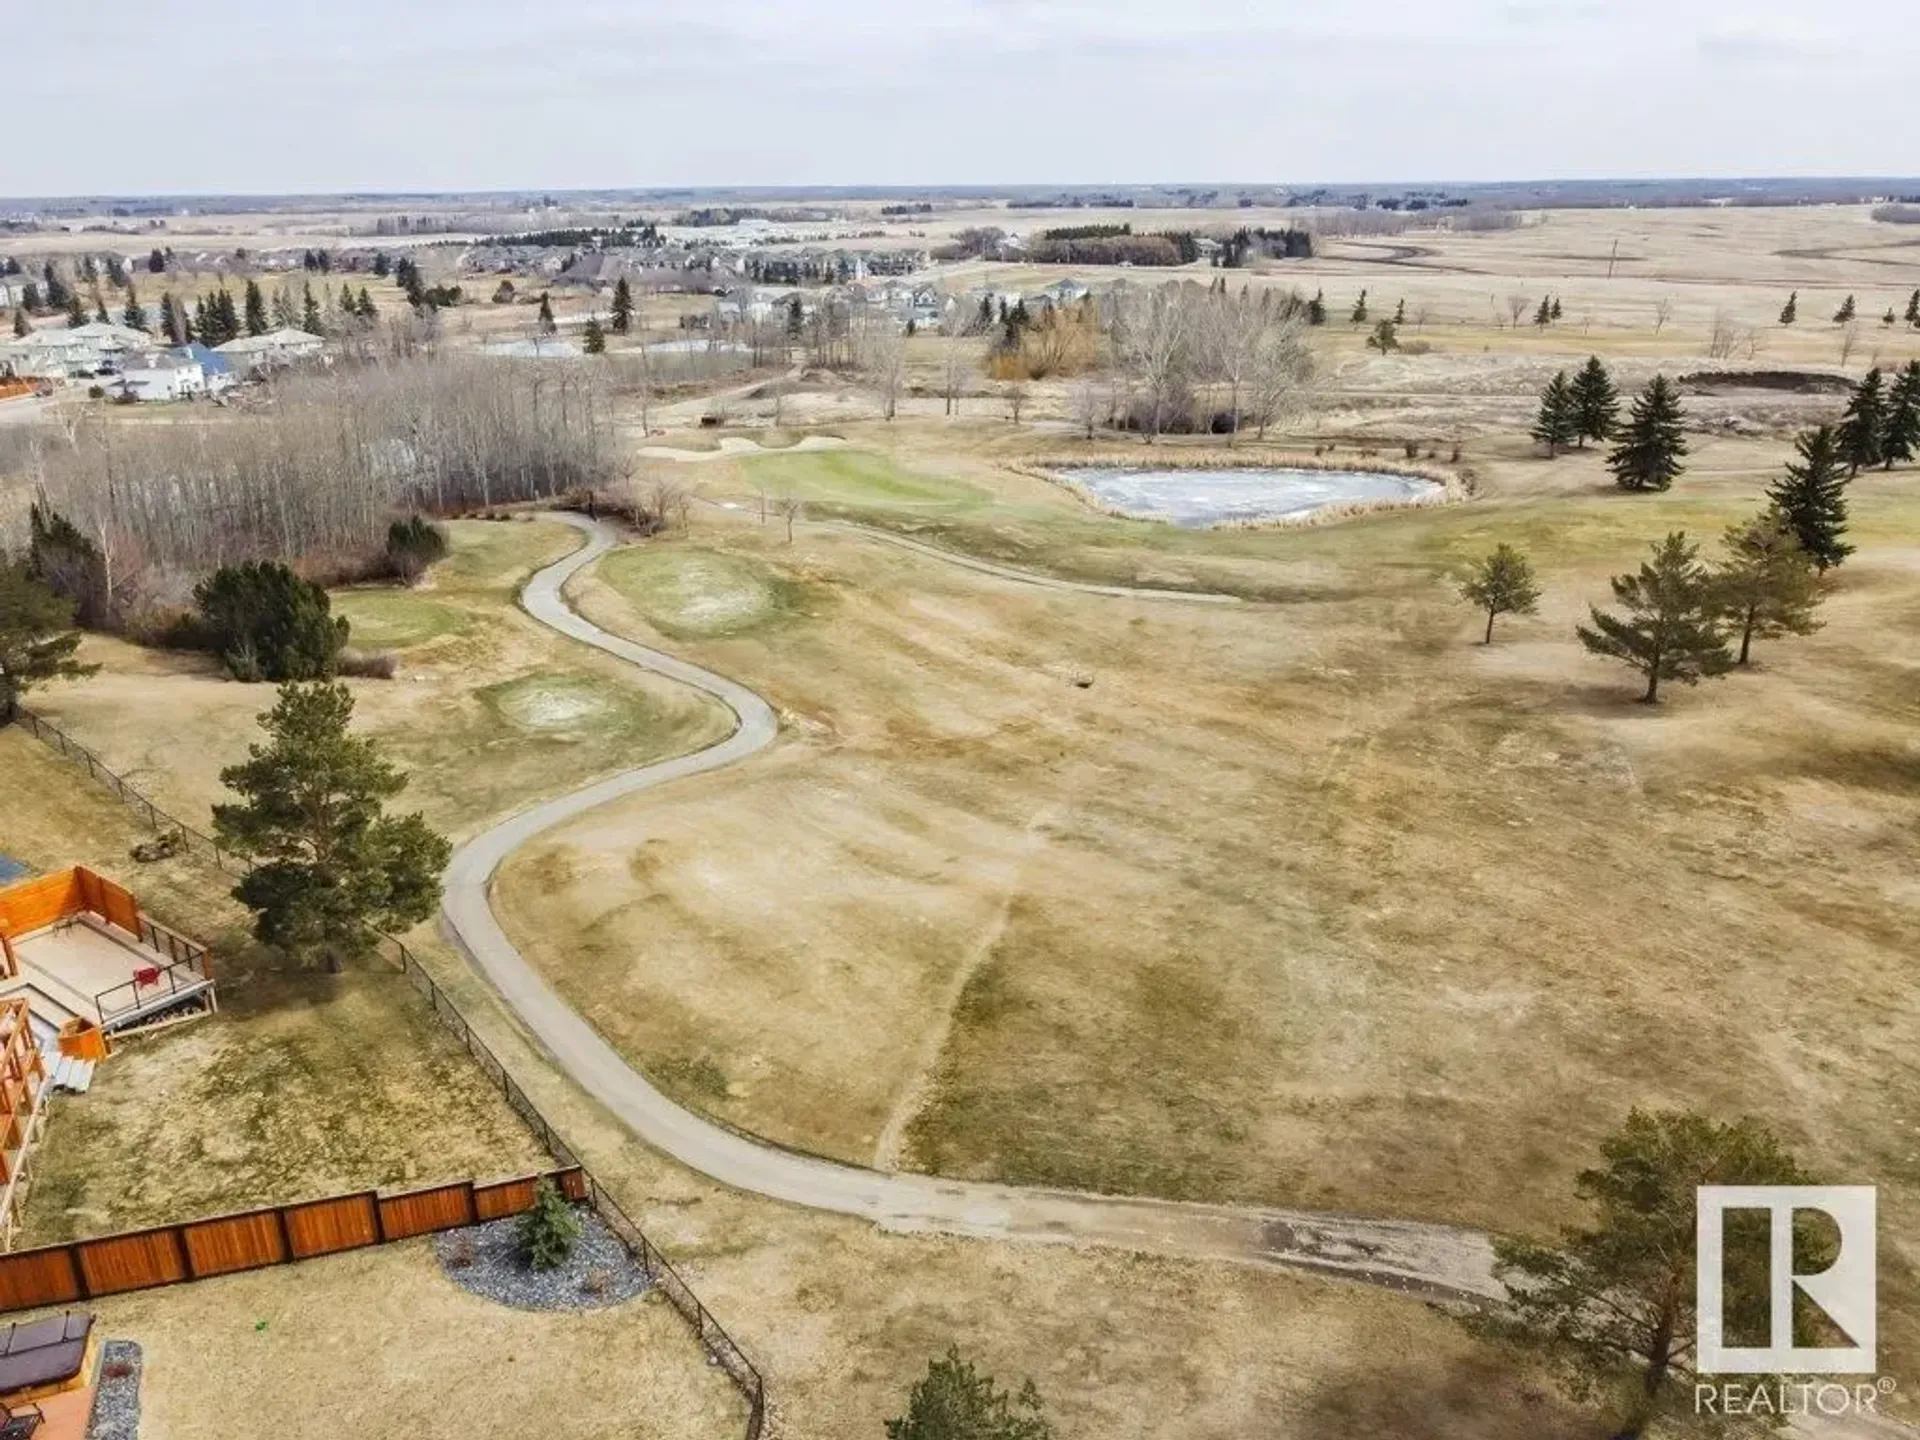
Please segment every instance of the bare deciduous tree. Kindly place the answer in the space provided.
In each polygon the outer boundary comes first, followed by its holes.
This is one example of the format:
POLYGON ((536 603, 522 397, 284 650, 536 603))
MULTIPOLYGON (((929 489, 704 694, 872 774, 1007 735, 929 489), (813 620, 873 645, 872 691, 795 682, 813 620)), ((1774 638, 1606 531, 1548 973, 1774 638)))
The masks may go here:
POLYGON ((1674 306, 1671 299, 1663 296, 1656 301, 1654 306, 1655 326, 1655 334, 1658 335, 1671 318, 1674 306))
POLYGON ((1020 424, 1023 411, 1030 397, 1029 389, 1023 382, 1015 381, 1006 385, 1003 390, 1003 394, 1010 422, 1016 426, 1020 424))
POLYGON ((775 502, 776 513, 782 517, 786 526, 786 540, 789 545, 793 544, 795 523, 804 518, 805 504, 803 498, 788 492, 778 497, 775 502))

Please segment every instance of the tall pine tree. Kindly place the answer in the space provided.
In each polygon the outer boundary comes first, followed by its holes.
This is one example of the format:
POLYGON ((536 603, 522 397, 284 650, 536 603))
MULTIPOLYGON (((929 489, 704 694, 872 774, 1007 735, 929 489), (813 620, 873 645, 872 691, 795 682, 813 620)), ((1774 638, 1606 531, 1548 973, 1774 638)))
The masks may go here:
POLYGON ((624 335, 630 332, 633 312, 633 300, 628 280, 623 276, 616 283, 611 304, 611 327, 614 333, 624 335))
POLYGON ((310 283, 303 283, 303 292, 301 322, 301 328, 309 334, 319 335, 324 333, 320 305, 313 291, 310 283))
POLYGON ((583 354, 591 355, 602 355, 606 349, 606 333, 596 315, 588 319, 583 330, 582 343, 583 354))
POLYGON ((139 301, 134 287, 130 285, 126 289, 126 303, 123 311, 122 322, 128 329, 146 331, 148 321, 146 313, 139 301))
POLYGON ((1920 457, 1920 360, 1913 360, 1901 371, 1891 386, 1881 444, 1883 466, 1890 469, 1895 463, 1910 463, 1920 457))
POLYGON ((1843 324, 1855 318, 1857 311, 1855 297, 1849 293, 1835 313, 1833 318, 1835 323, 1843 324))
POLYGON ((1621 489, 1632 491, 1666 491, 1683 471, 1682 459, 1689 451, 1684 435, 1684 416, 1675 387, 1662 375, 1657 375, 1635 401, 1618 446, 1610 453, 1607 463, 1621 489))
POLYGON ((1814 565, 1800 545, 1797 536, 1777 507, 1771 505, 1765 512, 1725 532, 1726 558, 1715 568, 1714 580, 1727 616, 1740 638, 1736 665, 1748 665, 1753 639, 1809 634, 1820 627, 1814 613, 1823 596, 1814 565))
POLYGON ((186 342, 185 327, 179 310, 170 292, 163 292, 159 309, 159 325, 161 332, 172 346, 179 346, 186 342))
POLYGON ((1875 366, 1855 387, 1836 432, 1836 439, 1842 460, 1848 465, 1850 475, 1882 462, 1881 448, 1886 422, 1886 402, 1881 371, 1875 366))
POLYGON ((1911 295, 1904 314, 1904 318, 1909 325, 1920 326, 1920 288, 1916 288, 1911 295))
POLYGON ((1577 424, 1577 444, 1583 447, 1586 440, 1604 441, 1612 437, 1618 422, 1618 398, 1613 381, 1604 364, 1596 356, 1590 358, 1574 378, 1572 388, 1577 424))
POLYGON ((1610 581, 1615 599, 1627 613, 1620 617, 1590 606, 1591 625, 1577 626, 1577 636, 1590 652, 1623 660, 1648 678, 1643 703, 1657 703, 1660 682, 1673 679, 1692 686, 1702 678, 1724 674, 1733 664, 1719 591, 1684 532, 1673 532, 1655 546, 1652 562, 1643 562, 1637 573, 1616 576, 1610 581))
POLYGON ((244 317, 247 335, 254 337, 266 334, 269 328, 265 300, 258 284, 250 278, 246 283, 244 294, 244 317))
POLYGON ((24 308, 16 307, 13 314, 13 333, 16 338, 25 338, 32 332, 24 308))
POLYGON ((1797 322, 1797 292, 1791 292, 1788 300, 1780 313, 1779 322, 1782 326, 1790 326, 1797 322))
POLYGON ((1844 464, 1832 426, 1822 426, 1801 434, 1796 440, 1797 462, 1788 462, 1784 476, 1772 485, 1767 494, 1813 564, 1822 572, 1839 565, 1854 548, 1842 541, 1847 522, 1846 477, 1842 472, 1844 464))
POLYGON ((1533 439, 1545 447, 1548 457, 1555 458, 1562 449, 1574 444, 1579 435, 1578 414, 1573 392, 1564 370, 1557 373, 1543 391, 1538 412, 1531 433, 1533 439))

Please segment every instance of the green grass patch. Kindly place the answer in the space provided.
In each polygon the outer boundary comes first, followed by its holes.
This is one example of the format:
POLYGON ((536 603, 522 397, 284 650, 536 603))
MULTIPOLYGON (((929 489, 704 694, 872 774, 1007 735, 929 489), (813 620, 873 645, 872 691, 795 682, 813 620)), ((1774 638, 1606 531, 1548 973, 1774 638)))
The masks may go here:
POLYGON ((743 458, 741 463, 749 480, 775 494, 795 494, 811 502, 847 507, 972 508, 992 501, 990 493, 972 484, 907 470, 888 457, 864 451, 835 449, 743 458))
POLYGON ((350 643, 362 649, 395 650, 412 648, 465 629, 473 617, 454 606, 407 590, 377 590, 359 589, 334 594, 333 611, 350 622, 350 643))
POLYGON ((708 549, 654 544, 615 551, 600 562, 599 576, 636 607, 651 625, 668 635, 691 638, 739 634, 807 610, 809 588, 779 575, 769 567, 747 556, 708 549))

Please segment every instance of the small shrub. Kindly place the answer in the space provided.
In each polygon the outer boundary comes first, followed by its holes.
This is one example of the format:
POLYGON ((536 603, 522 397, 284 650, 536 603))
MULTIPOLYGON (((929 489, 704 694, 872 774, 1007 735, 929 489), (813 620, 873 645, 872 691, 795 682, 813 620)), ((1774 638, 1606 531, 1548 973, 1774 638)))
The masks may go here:
POLYGON ((152 863, 171 858, 185 852, 189 845, 184 831, 176 828, 158 834, 133 846, 130 853, 133 860, 143 863, 152 863))
POLYGON ((133 1373, 133 1366, 129 1361, 122 1359, 113 1359, 105 1362, 102 1366, 102 1373, 104 1377, 111 1379, 122 1379, 130 1377, 133 1373))
POLYGON ((416 513, 406 519, 393 522, 389 527, 386 543, 386 557, 391 573, 407 583, 413 582, 432 564, 444 558, 450 549, 447 534, 439 527, 416 513))
POLYGON ((1405 442, 1403 447, 1405 459, 1416 460, 1420 455, 1420 447, 1418 442, 1410 440, 1405 442))
POLYGON ((470 1233, 462 1231, 454 1234, 448 1239, 444 1252, 444 1262, 448 1267, 458 1269, 470 1268, 476 1262, 478 1253, 476 1241, 470 1233))
POLYGON ((336 663, 337 671, 341 675, 362 678, 389 680, 394 679, 399 667, 397 657, 390 651, 362 651, 349 647, 339 651, 336 663))
POLYGON ((519 1218, 517 1233, 521 1257, 533 1270, 549 1270, 560 1267, 569 1258, 580 1232, 580 1223, 572 1208, 551 1180, 544 1178, 537 1183, 534 1205, 519 1218))
POLYGON ((588 1270, 581 1283, 582 1292, 592 1296, 603 1296, 612 1288, 612 1274, 606 1267, 596 1266, 588 1270))

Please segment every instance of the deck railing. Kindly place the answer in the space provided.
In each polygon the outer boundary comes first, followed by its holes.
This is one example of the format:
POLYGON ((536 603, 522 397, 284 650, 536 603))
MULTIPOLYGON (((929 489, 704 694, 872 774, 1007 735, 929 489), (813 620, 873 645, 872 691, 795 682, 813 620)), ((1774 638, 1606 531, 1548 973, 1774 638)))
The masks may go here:
MULTIPOLYGON (((761 1440, 768 1419, 766 1388, 762 1375, 667 1260, 590 1172, 586 1172, 579 1158, 404 943, 395 937, 374 931, 381 955, 407 978, 426 1001, 433 1015, 459 1040, 483 1072, 551 1154, 565 1166, 581 1166, 595 1210, 628 1247, 693 1330, 712 1361, 725 1371, 749 1403, 745 1440, 761 1440)), ((85 764, 91 777, 109 786, 156 830, 171 829, 210 854, 216 865, 228 874, 244 875, 251 868, 246 860, 160 808, 53 725, 23 708, 16 708, 16 721, 64 755, 85 764)), ((171 937, 173 933, 154 925, 153 929, 171 937)), ((194 945, 182 937, 172 936, 182 944, 194 945)))

